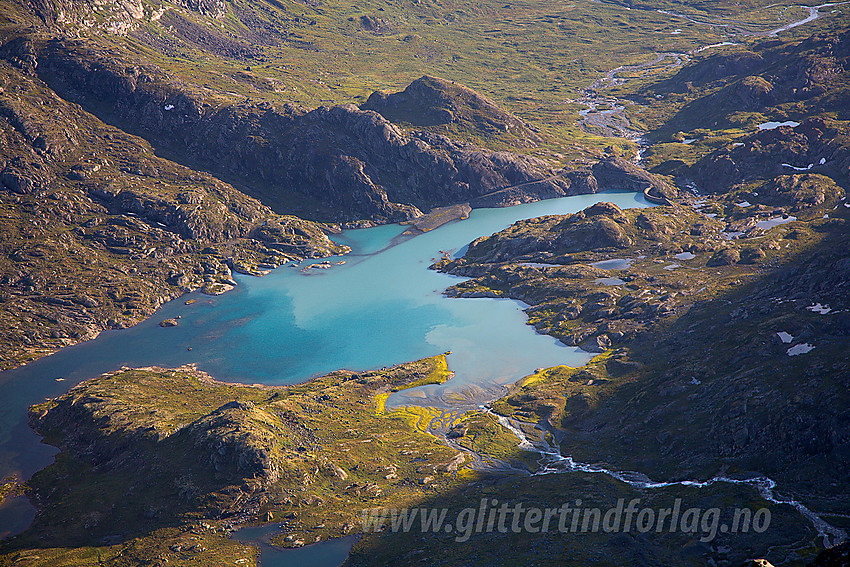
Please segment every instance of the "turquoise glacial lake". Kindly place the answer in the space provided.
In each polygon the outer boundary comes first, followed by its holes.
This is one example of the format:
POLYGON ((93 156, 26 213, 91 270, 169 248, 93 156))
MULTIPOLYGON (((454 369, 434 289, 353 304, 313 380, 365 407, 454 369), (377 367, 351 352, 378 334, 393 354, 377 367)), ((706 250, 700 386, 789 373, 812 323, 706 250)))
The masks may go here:
MULTIPOLYGON (((335 239, 352 247, 352 254, 328 259, 332 262, 346 261, 329 269, 300 270, 312 260, 298 267, 284 266, 261 278, 237 275, 238 287, 216 298, 193 293, 165 305, 150 318, 130 329, 103 332, 97 339, 67 348, 26 366, 0 374, 0 479, 14 472, 23 478, 50 464, 56 449, 43 444, 25 423, 28 406, 61 394, 81 381, 124 366, 174 366, 192 363, 219 379, 246 383, 293 384, 337 369, 368 370, 451 351, 448 361, 456 376, 446 384, 410 390, 389 398, 389 405, 422 404, 443 406, 474 407, 497 396, 509 384, 541 367, 584 364, 591 355, 535 332, 527 323, 521 302, 504 299, 451 299, 441 295, 446 288, 463 280, 427 269, 445 251, 456 255, 473 239, 502 230, 519 219, 576 212, 599 201, 611 201, 623 208, 650 206, 639 193, 625 191, 560 198, 507 208, 474 210, 467 220, 454 222, 413 238, 400 236, 406 227, 395 225, 343 232, 335 239), (180 316, 178 327, 159 328, 160 320, 180 316), (192 306, 183 304, 189 298, 197 300, 192 306)), ((15 499, 0 508, 0 536, 24 529, 31 519, 31 510, 15 499), (30 511, 14 512, 14 505, 30 511)))

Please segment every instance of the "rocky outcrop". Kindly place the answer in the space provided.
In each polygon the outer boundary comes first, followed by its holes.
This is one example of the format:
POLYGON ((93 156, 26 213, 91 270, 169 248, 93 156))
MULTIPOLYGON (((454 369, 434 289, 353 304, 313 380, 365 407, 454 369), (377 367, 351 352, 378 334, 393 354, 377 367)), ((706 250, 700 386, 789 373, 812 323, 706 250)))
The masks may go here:
POLYGON ((466 261, 485 263, 505 262, 533 254, 554 256, 596 249, 614 249, 628 247, 633 241, 619 224, 626 220, 620 208, 611 203, 599 203, 573 215, 558 215, 548 216, 516 222, 511 227, 492 236, 479 238, 471 243, 464 257, 466 261))
MULTIPOLYGON (((105 375, 93 381, 94 387, 82 385, 63 396, 31 411, 29 422, 34 429, 55 443, 68 454, 103 473, 119 474, 128 467, 159 469, 170 469, 168 462, 174 454, 207 468, 220 486, 250 482, 257 486, 265 486, 279 480, 279 464, 276 451, 280 444, 276 432, 276 418, 250 401, 232 401, 207 414, 198 417, 195 411, 188 408, 178 412, 149 411, 152 403, 162 404, 163 393, 156 394, 157 402, 147 398, 141 392, 150 379, 163 371, 157 367, 134 370, 123 370, 105 375), (118 400, 116 396, 102 394, 115 381, 120 381, 128 375, 133 378, 124 389, 130 404, 118 400)), ((209 380, 204 374, 191 367, 176 370, 182 375, 209 380)))
POLYGON ((181 0, 178 3, 195 12, 217 18, 222 17, 226 11, 226 3, 222 0, 181 0))
MULTIPOLYGON (((218 382, 192 365, 169 369, 154 367, 118 370, 84 382, 59 397, 44 402, 30 409, 30 425, 61 452, 54 464, 32 477, 26 492, 40 512, 25 537, 66 547, 95 544, 107 536, 124 543, 165 526, 183 534, 201 519, 226 529, 246 523, 284 521, 290 533, 308 533, 326 539, 347 534, 356 526, 361 503, 391 507, 424 495, 417 482, 425 474, 432 476, 427 491, 454 483, 453 476, 465 459, 403 420, 375 412, 375 395, 408 384, 446 365, 443 355, 373 372, 337 372, 293 386, 252 386, 218 382)), ((202 565, 221 563, 221 557, 198 560, 202 565)), ((0 483, 0 496, 7 491, 7 480, 0 483)))
POLYGON ((764 107, 772 105, 776 102, 773 85, 762 77, 758 76, 750 76, 745 78, 734 86, 729 92, 730 99, 729 103, 731 107, 747 110, 757 110, 764 107))
POLYGON ((366 31, 371 32, 377 35, 382 35, 395 32, 395 27, 389 23, 386 19, 368 15, 362 15, 359 19, 359 23, 361 28, 366 31))
POLYGON ((845 191, 826 175, 806 173, 804 174, 782 175, 771 180, 760 187, 758 197, 761 197, 761 202, 796 212, 820 205, 828 199, 844 197, 845 191))
POLYGON ((516 137, 529 139, 535 142, 540 141, 540 137, 523 120, 500 108, 494 102, 474 91, 455 82, 424 75, 410 84, 403 91, 389 94, 381 91, 375 91, 361 107, 365 110, 374 110, 392 122, 403 122, 422 127, 453 124, 461 125, 475 131, 490 134, 509 132, 516 137))
POLYGON ((406 230, 404 234, 411 234, 427 232, 445 224, 457 220, 463 220, 468 218, 472 209, 467 203, 439 208, 434 209, 427 214, 419 217, 409 223, 411 228, 406 230))
POLYGON ((188 426, 185 433, 194 441, 194 446, 217 472, 226 472, 236 478, 247 478, 258 479, 265 483, 276 482, 279 477, 279 468, 273 453, 275 448, 279 444, 271 426, 274 422, 273 416, 249 402, 232 401, 226 404, 188 426))
POLYGON ((722 53, 713 55, 702 61, 683 69, 676 77, 676 81, 680 83, 690 83, 696 86, 700 86, 729 77, 752 74, 763 67, 766 63, 761 54, 751 51, 743 50, 730 53, 722 53))
MULTIPOLYGON (((833 115, 843 119, 845 109, 850 107, 850 91, 847 87, 850 67, 850 32, 840 28, 835 31, 817 33, 802 41, 771 38, 753 45, 750 51, 720 53, 686 66, 671 78, 645 87, 642 91, 647 105, 668 97, 671 103, 682 97, 670 93, 684 93, 687 101, 663 127, 665 137, 677 131, 692 132, 707 128, 740 128, 741 112, 760 112, 770 119, 803 121, 804 117, 833 115)), ((718 163, 722 174, 728 173, 729 163, 718 163)), ((804 167, 811 161, 804 164, 792 163, 799 167, 804 167)), ((784 162, 776 159, 776 166, 784 162)))
POLYGON ((708 261, 706 265, 710 267, 730 265, 739 262, 741 257, 739 252, 735 249, 730 248, 726 248, 715 253, 708 261))
POLYGON ((650 173, 636 165, 618 157, 608 157, 596 163, 591 170, 597 186, 602 189, 626 189, 641 192, 652 190, 655 194, 671 198, 676 196, 676 189, 671 185, 658 176, 650 173))

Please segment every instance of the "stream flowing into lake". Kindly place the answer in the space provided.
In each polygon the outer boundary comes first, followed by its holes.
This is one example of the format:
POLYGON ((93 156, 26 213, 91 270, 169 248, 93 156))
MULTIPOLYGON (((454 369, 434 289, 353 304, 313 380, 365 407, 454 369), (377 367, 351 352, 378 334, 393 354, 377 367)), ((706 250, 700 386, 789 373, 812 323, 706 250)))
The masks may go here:
MULTIPOLYGON (((389 398, 388 406, 411 404, 471 408, 497 397, 504 387, 540 367, 584 364, 592 355, 573 347, 568 347, 549 336, 537 334, 527 322, 522 303, 504 299, 458 299, 442 296, 445 289, 463 279, 427 269, 445 251, 454 253, 474 239, 504 229, 517 220, 552 214, 573 213, 604 199, 624 208, 650 206, 639 193, 619 191, 546 200, 507 208, 474 210, 467 220, 450 223, 413 238, 402 236, 405 226, 393 225, 344 232, 335 238, 353 247, 350 254, 329 259, 333 266, 327 269, 303 268, 326 259, 305 261, 296 267, 284 266, 263 277, 235 276, 239 284, 233 291, 214 297, 194 293, 165 304, 147 320, 129 329, 103 332, 97 339, 69 347, 17 369, 0 374, 0 480, 12 474, 23 480, 51 463, 57 449, 44 444, 26 423, 29 406, 64 393, 79 382, 122 367, 160 366, 171 367, 193 363, 218 379, 245 383, 292 384, 342 368, 358 371, 378 368, 451 351, 448 362, 456 377, 444 385, 420 387, 389 398), (160 328, 159 321, 179 317, 177 327, 160 328)), ((25 530, 35 515, 26 498, 11 498, 0 507, 0 537, 25 530)))
MULTIPOLYGON (((445 384, 412 389, 392 395, 387 405, 426 405, 463 410, 480 406, 499 396, 506 386, 540 367, 584 365, 592 355, 535 332, 527 323, 522 303, 510 300, 446 298, 442 291, 462 279, 427 269, 442 253, 459 254, 472 239, 502 230, 517 220, 544 215, 575 212, 604 199, 625 208, 650 206, 640 194, 623 191, 561 198, 507 208, 474 210, 467 220, 451 223, 416 237, 403 236, 404 226, 394 225, 344 232, 335 239, 352 247, 350 255, 330 258, 331 268, 309 268, 327 259, 312 260, 280 268, 261 278, 238 276, 236 290, 213 298, 193 293, 165 305, 150 318, 130 329, 104 332, 97 339, 67 348, 25 366, 0 374, 0 479, 12 474, 24 479, 50 464, 57 449, 43 444, 26 423, 27 408, 47 398, 61 395, 80 381, 126 366, 175 366, 192 363, 219 379, 245 383, 292 384, 341 368, 364 371, 451 351, 448 361, 456 376, 445 384), (160 328, 159 320, 178 317, 178 327, 160 328)), ((554 447, 533 443, 514 424, 500 416, 499 421, 519 437, 520 447, 541 453, 541 474, 576 472, 604 473, 637 488, 659 488, 676 484, 700 487, 722 482, 752 485, 769 501, 791 505, 810 520, 826 543, 838 541, 847 537, 796 500, 777 497, 773 481, 765 477, 738 479, 719 477, 707 481, 655 482, 638 473, 620 472, 574 461, 554 447)), ((260 544, 262 566, 296 564, 333 567, 343 562, 355 539, 345 538, 294 550, 276 548, 267 542, 278 526, 242 529, 236 538, 260 544)), ((0 537, 24 531, 34 517, 34 509, 23 496, 0 505, 0 537)))
POLYGON ((531 440, 522 429, 506 417, 491 412, 501 425, 513 433, 519 440, 519 448, 539 454, 540 469, 532 474, 539 475, 574 473, 587 473, 604 474, 637 489, 657 489, 675 486, 685 486, 697 488, 704 488, 723 483, 745 485, 754 487, 763 499, 772 503, 792 506, 811 523, 825 547, 832 547, 848 540, 848 534, 841 528, 831 525, 801 502, 793 498, 779 496, 775 490, 776 482, 764 475, 752 475, 740 478, 736 478, 720 475, 706 480, 654 481, 642 473, 630 471, 618 471, 595 464, 577 462, 570 456, 563 455, 558 447, 549 443, 542 439, 537 442, 531 440))

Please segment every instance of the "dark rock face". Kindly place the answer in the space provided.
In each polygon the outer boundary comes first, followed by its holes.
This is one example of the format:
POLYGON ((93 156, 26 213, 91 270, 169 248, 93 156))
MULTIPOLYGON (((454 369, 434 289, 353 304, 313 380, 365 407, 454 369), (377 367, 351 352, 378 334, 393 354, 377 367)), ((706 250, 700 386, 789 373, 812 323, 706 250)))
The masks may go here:
POLYGON ((226 3, 222 0, 182 0, 178 3, 189 9, 202 14, 214 17, 219 17, 225 13, 226 9, 226 3))
MULTIPOLYGON (((600 188, 654 189, 657 194, 672 195, 675 190, 655 176, 619 158, 606 159, 587 171, 556 172, 540 159, 508 152, 490 151, 431 132, 402 133, 386 117, 368 108, 377 108, 391 118, 424 123, 460 121, 481 132, 508 132, 520 139, 536 139, 536 135, 523 122, 470 89, 426 76, 402 92, 391 95, 374 94, 362 110, 351 104, 307 110, 290 104, 277 109, 267 103, 211 107, 202 96, 155 67, 121 66, 104 55, 63 39, 18 49, 31 53, 38 76, 63 97, 78 103, 101 118, 143 137, 185 165, 208 171, 236 185, 278 211, 327 220, 393 222, 411 219, 434 207, 463 202, 478 206, 501 206, 572 194, 593 192, 600 188)), ((11 169, 6 177, 9 185, 22 192, 30 186, 11 169)), ((87 179, 88 171, 73 171, 68 174, 76 179, 87 179)))
POLYGON ((359 21, 360 25, 363 30, 379 35, 395 32, 395 28, 385 19, 367 15, 361 15, 359 21))
POLYGON ((756 110, 763 107, 769 106, 776 102, 773 91, 773 85, 763 78, 758 76, 751 76, 744 79, 733 87, 729 93, 732 98, 731 104, 736 108, 741 108, 747 110, 756 110))
POLYGON ((812 118, 804 121, 795 128, 784 126, 755 133, 743 145, 718 149, 695 163, 687 173, 697 184, 701 191, 712 193, 726 193, 741 183, 776 178, 762 191, 772 204, 804 208, 821 202, 825 191, 841 191, 835 184, 817 175, 794 174, 790 166, 805 168, 811 165, 810 173, 844 173, 850 165, 850 146, 847 142, 848 133, 845 125, 819 118, 812 118))
POLYGON ((23 194, 27 194, 33 192, 35 185, 32 179, 23 175, 21 172, 12 167, 7 167, 0 174, 0 181, 3 187, 16 193, 23 194))
MULTIPOLYGON (((562 183, 545 180, 555 174, 542 160, 505 152, 493 152, 426 132, 405 136, 380 114, 351 105, 318 108, 309 112, 289 104, 279 111, 269 105, 243 105, 209 109, 200 96, 170 84, 168 78, 155 69, 120 68, 90 52, 78 51, 57 40, 42 49, 39 73, 57 92, 174 152, 181 161, 233 181, 277 210, 286 210, 284 195, 294 193, 314 199, 326 209, 318 214, 340 220, 370 219, 385 223, 418 217, 419 209, 465 201, 508 187, 533 183, 523 191, 532 199, 563 194, 562 183)), ((297 210, 301 215, 316 215, 316 211, 297 210)))
POLYGON ((626 189, 641 192, 650 188, 657 194, 672 197, 676 195, 676 190, 662 179, 619 157, 609 157, 596 163, 592 169, 592 175, 598 187, 609 189, 626 189))
POLYGON ((275 482, 279 477, 279 467, 271 455, 277 442, 273 432, 260 425, 264 417, 267 421, 271 417, 262 410, 255 408, 253 403, 234 401, 223 406, 189 426, 187 433, 193 440, 196 447, 216 471, 225 472, 236 477, 260 479, 264 482, 275 482))

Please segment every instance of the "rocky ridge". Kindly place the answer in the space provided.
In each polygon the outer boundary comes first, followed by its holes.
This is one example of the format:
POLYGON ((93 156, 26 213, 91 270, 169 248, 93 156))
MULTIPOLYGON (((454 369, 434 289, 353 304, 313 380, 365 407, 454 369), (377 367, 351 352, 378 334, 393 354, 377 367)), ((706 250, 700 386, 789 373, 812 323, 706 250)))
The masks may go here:
POLYGON ((118 66, 101 52, 65 41, 54 40, 28 49, 39 52, 36 72, 57 92, 103 118, 146 138, 184 164, 209 171, 282 212, 296 212, 304 216, 346 221, 365 219, 381 222, 406 220, 421 214, 419 209, 465 201, 500 188, 536 181, 557 192, 558 180, 545 181, 555 173, 540 159, 504 152, 492 152, 442 136, 425 133, 402 134, 398 128, 377 113, 346 104, 309 110, 291 105, 278 109, 267 104, 216 105, 161 72, 147 68, 118 66), (320 207, 308 210, 297 202, 306 198, 320 207))

